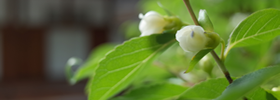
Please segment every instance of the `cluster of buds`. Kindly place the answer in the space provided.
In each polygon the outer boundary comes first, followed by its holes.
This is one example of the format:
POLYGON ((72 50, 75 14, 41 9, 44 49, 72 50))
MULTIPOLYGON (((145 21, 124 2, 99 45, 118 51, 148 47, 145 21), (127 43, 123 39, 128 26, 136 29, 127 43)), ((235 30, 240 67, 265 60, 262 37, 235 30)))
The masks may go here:
MULTIPOLYGON (((165 30, 170 30, 177 31, 175 37, 176 35, 176 40, 178 41, 181 48, 186 52, 198 53, 200 51, 206 49, 214 49, 218 46, 221 41, 221 40, 220 36, 216 33, 214 32, 212 23, 211 22, 205 10, 201 10, 199 14, 199 19, 198 17, 199 24, 202 26, 192 25, 186 25, 182 24, 183 22, 178 18, 174 16, 163 16, 158 13, 154 11, 151 11, 145 14, 146 15, 140 14, 138 18, 142 19, 139 26, 139 30, 141 31, 141 35, 139 36, 147 36, 153 34, 163 34, 165 30)), ((200 75, 197 73, 182 73, 181 77, 190 83, 195 83, 202 80, 206 79, 205 75, 200 75)), ((200 66, 202 67, 203 71, 207 73, 210 78, 211 76, 213 66, 211 62, 207 57, 208 56, 204 56, 204 57, 200 62, 200 66)))
POLYGON ((144 15, 142 14, 139 15, 139 18, 142 19, 139 26, 139 30, 141 31, 141 36, 145 36, 153 34, 158 34, 163 33, 163 31, 170 29, 176 29, 178 30, 176 34, 176 39, 183 50, 187 52, 191 52, 196 53, 204 49, 214 49, 220 42, 220 38, 218 34, 213 32, 214 31, 205 31, 201 26, 191 25, 182 27, 183 25, 181 21, 176 17, 173 16, 169 17, 165 17, 154 11, 150 11, 144 15))

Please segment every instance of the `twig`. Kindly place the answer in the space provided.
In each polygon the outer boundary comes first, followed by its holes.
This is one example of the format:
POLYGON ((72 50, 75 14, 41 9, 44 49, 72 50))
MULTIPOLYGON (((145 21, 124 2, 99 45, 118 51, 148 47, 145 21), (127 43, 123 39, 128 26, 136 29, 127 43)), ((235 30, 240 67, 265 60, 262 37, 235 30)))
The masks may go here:
MULTIPOLYGON (((213 57, 217 63, 224 74, 229 83, 232 83, 233 80, 232 79, 224 64, 224 62, 219 58, 215 52, 216 51, 211 51, 211 53, 213 57)), ((191 16, 193 20, 196 25, 199 25, 198 21, 191 7, 189 0, 183 0, 191 16)))
MULTIPOLYGON (((212 55, 216 62, 217 63, 224 74, 229 83, 231 84, 233 81, 231 77, 224 64, 224 54, 223 56, 222 54, 220 59, 217 54, 216 54, 214 50, 212 52, 211 50, 211 55, 212 55)), ((195 25, 199 25, 200 26, 198 21, 191 7, 189 0, 183 0, 191 16, 193 21, 194 21, 195 25)), ((222 41, 222 42, 222 46, 223 44, 222 48, 224 51, 225 45, 224 41, 222 41)), ((243 100, 249 100, 245 97, 243 97, 243 100)))
POLYGON ((216 51, 211 51, 211 55, 212 55, 216 62, 217 63, 224 74, 226 78, 230 84, 234 81, 233 80, 231 77, 224 64, 215 52, 216 51))
POLYGON ((193 21, 194 21, 195 25, 199 25, 198 21, 195 15, 189 2, 189 0, 183 0, 191 16, 193 21))

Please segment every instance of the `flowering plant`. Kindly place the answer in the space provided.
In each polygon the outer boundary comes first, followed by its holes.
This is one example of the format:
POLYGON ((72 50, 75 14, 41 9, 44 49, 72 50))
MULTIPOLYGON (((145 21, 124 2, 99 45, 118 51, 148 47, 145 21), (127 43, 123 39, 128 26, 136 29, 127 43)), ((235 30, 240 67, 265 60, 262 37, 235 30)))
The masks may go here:
MULTIPOLYGON (((160 13, 153 11, 148 11, 145 15, 139 14, 140 21, 139 28, 141 35, 126 41, 122 44, 116 46, 112 45, 103 45, 96 49, 85 63, 74 73, 71 72, 71 66, 79 64, 80 60, 76 58, 71 58, 67 64, 66 71, 70 83, 74 84, 80 80, 88 77, 89 81, 86 89, 90 100, 183 100, 275 100, 280 99, 280 88, 279 75, 280 71, 279 60, 273 60, 279 52, 277 52, 278 44, 276 40, 275 44, 265 42, 276 38, 280 33, 280 10, 274 9, 266 9, 255 12, 239 23, 233 30, 230 35, 220 33, 214 30, 223 30, 218 27, 214 29, 216 20, 212 22, 205 10, 200 10, 197 19, 191 7, 189 0, 182 0, 179 4, 185 4, 187 9, 194 24, 186 24, 185 20, 180 15, 179 17, 172 14, 165 8, 161 6, 168 14, 168 16, 161 15, 160 13), (254 60, 261 54, 257 54, 248 60, 245 55, 249 55, 255 53, 260 47, 252 47, 257 45, 271 46, 272 50, 265 49, 269 53, 261 53, 269 56, 260 57, 262 59, 254 60), (243 73, 245 67, 254 65, 251 70, 243 73), (246 49, 241 52, 236 51, 246 47, 255 49, 246 49), (227 46, 224 40, 224 36, 228 37, 227 46), (237 58, 242 54, 242 58, 237 58), (253 64, 260 62, 259 65, 253 64), (220 56, 215 52, 219 52, 220 56)), ((222 21, 222 18, 217 19, 222 21)))

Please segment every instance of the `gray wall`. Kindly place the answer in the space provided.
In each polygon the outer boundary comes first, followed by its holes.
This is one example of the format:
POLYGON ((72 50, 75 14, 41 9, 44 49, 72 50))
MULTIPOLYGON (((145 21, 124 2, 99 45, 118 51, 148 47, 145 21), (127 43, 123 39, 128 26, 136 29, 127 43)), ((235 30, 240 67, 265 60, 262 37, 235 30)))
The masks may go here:
MULTIPOLYGON (((50 80, 65 80, 64 69, 65 64, 70 57, 79 57, 85 60, 90 50, 89 47, 90 43, 89 34, 86 30, 78 26, 69 27, 67 28, 59 26, 54 26, 45 37, 46 49, 45 67, 46 75, 50 80)), ((105 6, 108 2, 103 2, 103 0, 76 0, 75 11, 78 15, 85 10, 87 18, 91 25, 96 26, 102 26, 105 22, 109 20, 110 27, 109 38, 108 36, 110 42, 115 42, 120 43, 124 40, 123 37, 123 33, 119 32, 119 27, 121 23, 133 17, 138 19, 137 4, 138 0, 116 0, 113 9, 109 9, 109 8, 105 6), (106 15, 109 13, 110 16, 106 15)), ((28 7, 21 6, 20 13, 20 22, 27 25, 32 26, 37 26, 44 25, 48 20, 48 14, 47 10, 51 7, 55 11, 53 16, 55 20, 58 19, 61 12, 59 9, 62 0, 27 0, 31 2, 29 2, 28 7)), ((5 14, 6 9, 4 9, 6 5, 4 0, 0 0, 0 27, 5 20, 5 14)), ((0 82, 1 80, 3 63, 2 58, 2 45, 1 32, 0 35, 0 82)), ((25 0, 19 0, 23 4, 25 4, 25 0)))
POLYGON ((65 65, 67 61, 70 57, 77 57, 81 58, 85 60, 89 52, 89 48, 90 42, 89 33, 82 28, 76 27, 67 27, 69 28, 61 27, 56 27, 52 29, 51 29, 47 35, 45 36, 46 42, 46 65, 45 70, 47 75, 47 79, 55 81, 60 80, 64 80, 66 79, 64 71, 65 65))

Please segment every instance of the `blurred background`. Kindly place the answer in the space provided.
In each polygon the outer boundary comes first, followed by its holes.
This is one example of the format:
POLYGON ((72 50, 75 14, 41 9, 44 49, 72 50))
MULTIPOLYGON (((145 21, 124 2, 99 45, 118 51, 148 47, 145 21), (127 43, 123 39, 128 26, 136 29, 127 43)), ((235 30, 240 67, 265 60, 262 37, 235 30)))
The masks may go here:
POLYGON ((64 71, 67 60, 71 57, 77 57, 85 59, 92 49, 101 44, 107 42, 113 42, 120 43, 125 39, 118 29, 121 23, 129 19, 138 19, 139 12, 136 5, 139 0, 0 0, 0 100, 86 100, 86 96, 84 90, 85 82, 81 82, 72 87, 67 83, 64 71))
MULTIPOLYGON (((139 21, 138 16, 139 13, 145 13, 151 10, 154 10, 166 16, 165 10, 158 6, 158 1, 166 8, 183 20, 184 22, 192 24, 193 23, 182 0, 0 0, 0 100, 86 100, 87 98, 84 90, 86 81, 80 82, 72 87, 67 83, 64 71, 65 64, 70 57, 78 57, 83 59, 87 58, 91 50, 104 43, 122 43, 123 41, 140 35, 138 28, 139 21)), ((267 8, 280 8, 280 0, 190 0, 196 15, 200 9, 206 9, 214 26, 215 30, 222 37, 227 40, 231 32, 238 23, 255 11, 267 8)), ((227 60, 236 59, 240 59, 236 62, 227 62, 230 72, 235 76, 239 76, 263 67, 257 63, 261 61, 265 62, 264 66, 274 62, 270 62, 265 58, 277 58, 277 56, 269 57, 273 54, 267 54, 267 51, 279 52, 274 47, 280 46, 274 42, 268 42, 263 44, 239 49, 234 49, 227 60), (255 67, 243 67, 248 65, 255 67), (241 55, 234 55, 236 53, 241 55), (263 47, 263 49, 258 48, 263 47)))

